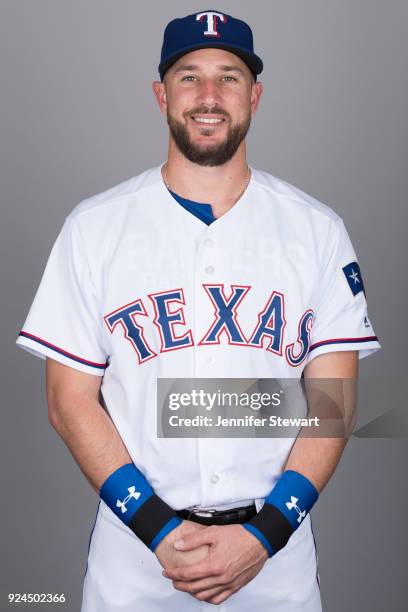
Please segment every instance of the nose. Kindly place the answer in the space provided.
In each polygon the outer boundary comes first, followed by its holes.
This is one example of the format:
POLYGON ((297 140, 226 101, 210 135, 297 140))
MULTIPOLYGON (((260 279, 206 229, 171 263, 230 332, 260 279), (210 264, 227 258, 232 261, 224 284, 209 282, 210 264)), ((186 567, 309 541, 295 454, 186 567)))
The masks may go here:
POLYGON ((211 79, 203 79, 201 82, 198 94, 198 102, 207 106, 212 106, 218 103, 222 100, 221 90, 219 84, 215 81, 211 79))

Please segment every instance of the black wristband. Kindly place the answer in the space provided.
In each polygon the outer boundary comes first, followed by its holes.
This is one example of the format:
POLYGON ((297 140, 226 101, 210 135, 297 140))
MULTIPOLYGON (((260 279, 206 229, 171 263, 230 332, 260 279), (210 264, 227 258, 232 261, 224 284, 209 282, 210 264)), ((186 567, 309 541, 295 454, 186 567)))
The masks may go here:
POLYGON ((176 515, 175 511, 159 497, 153 493, 133 516, 127 526, 150 548, 154 550, 157 545, 174 526, 175 520, 179 524, 182 522, 176 515), (162 532, 166 529, 166 533, 162 532))
POLYGON ((287 543, 294 530, 292 526, 288 520, 275 506, 265 503, 259 513, 244 525, 247 529, 261 541, 267 550, 270 557, 283 548, 287 543), (252 528, 259 532, 255 533, 252 528))

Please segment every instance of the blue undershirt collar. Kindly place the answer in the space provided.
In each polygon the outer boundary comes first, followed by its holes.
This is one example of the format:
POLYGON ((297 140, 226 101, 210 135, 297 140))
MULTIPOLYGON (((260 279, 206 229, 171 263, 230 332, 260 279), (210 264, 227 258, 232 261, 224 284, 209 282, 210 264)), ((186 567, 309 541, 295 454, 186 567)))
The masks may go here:
POLYGON ((197 202, 187 199, 183 198, 174 192, 169 190, 170 193, 177 202, 186 210, 208 225, 217 219, 213 215, 211 204, 205 203, 201 203, 197 202))

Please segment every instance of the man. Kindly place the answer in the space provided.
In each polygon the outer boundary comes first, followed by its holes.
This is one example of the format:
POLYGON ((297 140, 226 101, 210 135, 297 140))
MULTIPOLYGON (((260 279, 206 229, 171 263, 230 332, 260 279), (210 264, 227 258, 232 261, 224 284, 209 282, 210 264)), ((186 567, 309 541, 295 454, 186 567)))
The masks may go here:
POLYGON ((218 604, 222 610, 246 611, 252 607, 280 612, 318 612, 321 608, 317 559, 309 512, 334 471, 345 446, 346 438, 158 438, 156 400, 158 378, 317 378, 356 379, 358 357, 364 357, 380 347, 367 316, 364 286, 355 253, 341 219, 328 207, 276 177, 247 166, 245 138, 263 93, 257 78, 264 65, 253 49, 252 32, 246 23, 217 11, 206 11, 171 21, 165 30, 158 80, 153 83, 154 96, 169 125, 168 161, 78 204, 68 216, 53 248, 44 275, 17 344, 46 359, 47 395, 50 422, 62 437, 89 482, 101 499, 91 536, 81 612, 177 610, 207 610, 218 604))

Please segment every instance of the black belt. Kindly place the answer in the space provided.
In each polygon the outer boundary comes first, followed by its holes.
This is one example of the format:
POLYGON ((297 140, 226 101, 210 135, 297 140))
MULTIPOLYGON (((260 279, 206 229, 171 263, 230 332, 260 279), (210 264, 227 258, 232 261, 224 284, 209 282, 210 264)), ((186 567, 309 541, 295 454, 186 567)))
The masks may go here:
POLYGON ((205 525, 223 525, 239 523, 241 524, 247 522, 257 514, 256 506, 253 503, 253 505, 228 509, 220 511, 213 509, 204 509, 194 508, 190 510, 188 509, 184 509, 176 511, 177 516, 186 520, 190 520, 205 525))

